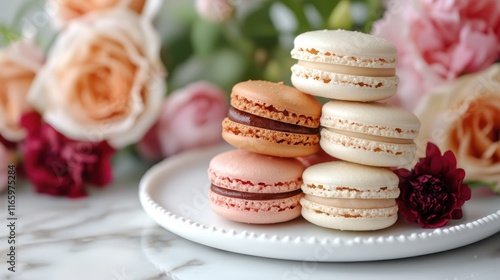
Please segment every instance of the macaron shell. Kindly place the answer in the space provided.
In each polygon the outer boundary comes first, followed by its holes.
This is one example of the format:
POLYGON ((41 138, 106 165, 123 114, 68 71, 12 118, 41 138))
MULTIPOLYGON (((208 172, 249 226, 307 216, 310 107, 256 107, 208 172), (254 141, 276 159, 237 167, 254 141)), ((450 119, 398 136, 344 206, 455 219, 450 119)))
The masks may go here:
POLYGON ((306 220, 314 224, 322 227, 341 230, 358 231, 380 230, 392 226, 397 220, 397 214, 398 208, 395 206, 386 208, 370 209, 353 209, 339 208, 318 204, 302 198, 300 202, 302 207, 301 214, 306 220))
POLYGON ((321 126, 341 130, 384 137, 404 139, 414 139, 418 136, 420 125, 419 119, 412 113, 402 108, 379 102, 371 102, 367 103, 359 102, 350 102, 338 100, 326 102, 322 107, 321 126))
POLYGON ((294 47, 291 53, 292 58, 309 61, 362 67, 383 68, 392 68, 396 67, 397 55, 397 49, 387 40, 368 34, 360 32, 341 30, 317 30, 303 33, 294 38, 294 47))
POLYGON ((285 222, 299 217, 301 213, 301 207, 299 202, 302 194, 297 195, 286 199, 270 200, 246 200, 227 197, 210 192, 209 194, 210 202, 210 206, 213 211, 220 216, 230 220, 243 223, 258 224, 271 224, 285 222))
POLYGON ((395 167, 404 166, 411 163, 414 159, 417 148, 414 142, 405 144, 381 142, 376 140, 370 140, 369 135, 363 136, 364 138, 354 137, 350 135, 346 135, 339 131, 332 131, 328 129, 321 129, 320 147, 327 153, 332 156, 339 159, 356 163, 374 166, 387 167, 395 167))
POLYGON ((398 198, 400 191, 398 185, 400 180, 395 173, 385 168, 368 166, 342 161, 329 162, 319 163, 306 168, 302 176, 303 183, 302 188, 304 193, 313 195, 318 197, 352 199, 387 199, 398 198))
POLYGON ((296 64, 291 67, 292 72, 291 79, 293 86, 302 91, 311 95, 333 99, 353 101, 374 101, 386 99, 393 96, 397 92, 398 79, 396 76, 392 77, 372 77, 356 76, 330 72, 317 69, 309 68, 296 64))
POLYGON ((222 136, 224 140, 232 146, 256 153, 281 157, 297 157, 313 155, 319 150, 319 134, 303 134, 289 133, 254 127, 234 122, 227 118, 222 123, 223 129, 222 136))
POLYGON ((228 189, 246 192, 263 193, 277 193, 288 192, 300 189, 302 181, 301 177, 304 169, 300 161, 292 158, 283 158, 275 157, 253 153, 245 150, 237 149, 221 153, 212 158, 209 164, 208 172, 209 180, 214 185, 228 189))
POLYGON ((236 84, 233 88, 231 95, 231 105, 237 109, 259 116, 275 120, 298 125, 310 127, 319 127, 319 118, 321 114, 321 104, 313 97, 282 83, 275 83, 267 81, 247 81, 236 84))

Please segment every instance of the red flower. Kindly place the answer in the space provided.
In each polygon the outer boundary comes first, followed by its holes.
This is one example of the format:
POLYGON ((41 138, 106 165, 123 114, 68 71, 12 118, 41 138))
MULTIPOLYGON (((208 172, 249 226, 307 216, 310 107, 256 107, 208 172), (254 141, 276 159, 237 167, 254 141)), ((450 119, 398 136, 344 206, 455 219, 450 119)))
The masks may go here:
POLYGON ((6 148, 10 150, 13 150, 17 148, 17 143, 10 141, 6 139, 0 135, 0 144, 2 145, 6 148))
POLYGON ((27 129, 27 136, 22 144, 22 152, 24 160, 24 168, 29 179, 34 186, 37 192, 42 193, 59 196, 65 196, 73 198, 83 197, 87 195, 84 186, 87 183, 102 187, 111 182, 112 178, 112 171, 111 158, 115 151, 105 142, 98 142, 98 143, 75 141, 66 137, 47 124, 43 122, 40 115, 36 113, 28 113, 23 116, 21 120, 21 125, 27 129))
POLYGON ((438 147, 434 143, 428 142, 426 150, 426 157, 420 159, 412 171, 405 169, 399 169, 394 172, 401 178, 399 185, 401 193, 397 200, 399 210, 402 216, 409 221, 416 222, 423 228, 435 228, 445 226, 450 219, 460 219, 463 215, 461 208, 465 202, 471 198, 471 190, 467 184, 463 184, 463 180, 465 176, 465 170, 456 167, 456 159, 454 155, 451 151, 447 151, 442 156, 438 147))

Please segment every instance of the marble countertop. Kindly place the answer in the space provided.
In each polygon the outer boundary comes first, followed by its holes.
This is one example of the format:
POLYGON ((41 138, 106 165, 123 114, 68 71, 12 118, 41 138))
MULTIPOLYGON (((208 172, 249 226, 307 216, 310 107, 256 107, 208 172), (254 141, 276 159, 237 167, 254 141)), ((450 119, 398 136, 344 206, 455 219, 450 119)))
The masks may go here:
MULTIPOLYGON (((227 252, 197 244, 179 237, 158 226, 144 211, 138 199, 138 183, 147 168, 131 159, 121 159, 115 171, 115 182, 107 188, 91 191, 88 198, 73 200, 36 194, 27 183, 18 182, 16 208, 17 213, 16 242, 16 272, 8 271, 7 255, 9 251, 8 228, 4 225, 0 231, 0 250, 2 258, 0 265, 0 279, 33 280, 101 279, 105 280, 206 279, 348 279, 497 279, 500 265, 500 232, 479 242, 460 248, 436 254, 398 260, 350 263, 324 263, 289 261, 261 258, 227 252)), ((7 225, 7 196, 4 192, 0 197, 2 208, 0 219, 7 225)))

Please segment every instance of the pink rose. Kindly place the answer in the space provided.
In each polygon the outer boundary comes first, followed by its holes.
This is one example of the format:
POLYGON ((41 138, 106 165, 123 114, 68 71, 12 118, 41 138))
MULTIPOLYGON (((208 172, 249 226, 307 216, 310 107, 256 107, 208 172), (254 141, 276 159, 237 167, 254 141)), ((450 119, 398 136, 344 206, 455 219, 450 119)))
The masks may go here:
POLYGON ((372 33, 392 41, 398 49, 398 75, 400 79, 398 98, 401 105, 409 109, 413 109, 421 98, 436 86, 456 78, 463 74, 476 72, 486 68, 497 60, 500 56, 500 1, 494 0, 485 0, 471 1, 465 0, 447 1, 424 0, 420 1, 388 1, 388 9, 383 18, 374 23, 372 33))
POLYGON ((34 80, 28 96, 29 102, 42 114, 44 121, 67 137, 84 142, 95 142, 106 141, 115 148, 120 148, 137 142, 156 120, 160 109, 160 103, 166 91, 165 72, 160 59, 160 41, 157 33, 149 21, 139 18, 136 14, 126 10, 113 10, 86 17, 86 21, 75 21, 59 34, 48 55, 47 61, 34 80))
POLYGON ((8 177, 9 165, 14 163, 14 153, 10 150, 5 147, 1 144, 0 145, 0 192, 1 192, 7 187, 8 177))
POLYGON ((68 25, 72 21, 93 13, 115 9, 120 9, 125 8, 150 18, 154 16, 162 3, 162 0, 102 0, 98 1, 80 0, 48 0, 46 5, 49 13, 53 14, 52 18, 54 27, 59 29, 68 25))
POLYGON ((13 43, 6 48, 0 51, 0 137, 10 142, 17 142, 23 139, 25 135, 25 131, 20 125, 21 116, 32 109, 27 100, 29 89, 37 72, 42 66, 43 60, 43 56, 34 44, 28 41, 19 41, 13 43))
POLYGON ((137 147, 141 155, 146 159, 154 161, 190 149, 217 143, 222 139, 221 135, 222 129, 221 125, 222 121, 227 114, 227 104, 226 95, 219 87, 207 82, 202 81, 193 83, 184 88, 177 90, 165 99, 160 116, 157 122, 139 143, 137 147))
POLYGON ((82 142, 69 139, 42 121, 40 115, 36 113, 29 113, 24 115, 21 121, 28 133, 22 144, 21 150, 24 162, 24 168, 27 176, 37 192, 53 195, 74 198, 86 196, 85 184, 91 184, 100 187, 105 186, 112 181, 112 169, 111 158, 115 151, 105 142, 82 142))

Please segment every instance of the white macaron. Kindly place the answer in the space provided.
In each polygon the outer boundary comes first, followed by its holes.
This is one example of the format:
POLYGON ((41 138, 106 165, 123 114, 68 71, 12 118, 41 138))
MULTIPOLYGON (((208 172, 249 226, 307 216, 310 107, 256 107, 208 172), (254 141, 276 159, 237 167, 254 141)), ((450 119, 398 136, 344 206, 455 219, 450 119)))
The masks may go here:
POLYGON ((299 61, 291 68, 292 72, 291 81, 296 88, 308 94, 334 99, 356 101, 374 101, 389 98, 395 94, 399 80, 395 73, 395 69, 397 62, 397 50, 389 41, 372 35, 359 32, 342 30, 319 30, 302 33, 294 39, 294 47, 291 52, 291 57, 299 61))
POLYGON ((398 206, 395 199, 399 196, 400 191, 398 187, 399 180, 396 174, 386 168, 366 166, 342 161, 334 161, 313 165, 304 170, 302 190, 305 195, 300 201, 302 207, 301 214, 308 221, 319 226, 334 229, 360 231, 377 230, 389 227, 397 221, 398 206))
POLYGON ((417 147, 414 140, 419 134, 420 122, 414 114, 402 108, 378 102, 351 102, 335 100, 327 102, 323 105, 320 123, 322 127, 321 132, 320 145, 325 152, 336 158, 356 163, 374 166, 389 167, 397 167, 407 165, 414 160, 417 147))

